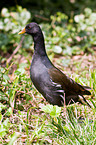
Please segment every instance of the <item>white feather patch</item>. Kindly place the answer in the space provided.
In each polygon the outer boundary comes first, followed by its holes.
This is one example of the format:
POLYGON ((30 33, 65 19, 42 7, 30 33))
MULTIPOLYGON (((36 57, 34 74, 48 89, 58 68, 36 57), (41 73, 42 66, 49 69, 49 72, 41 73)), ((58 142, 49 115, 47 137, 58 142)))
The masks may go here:
POLYGON ((52 83, 53 86, 57 88, 58 89, 54 92, 60 93, 60 97, 64 100, 64 90, 63 90, 61 85, 57 83, 54 82, 50 79, 52 83))
POLYGON ((50 79, 53 85, 53 86, 62 88, 63 87, 59 84, 54 82, 50 79))

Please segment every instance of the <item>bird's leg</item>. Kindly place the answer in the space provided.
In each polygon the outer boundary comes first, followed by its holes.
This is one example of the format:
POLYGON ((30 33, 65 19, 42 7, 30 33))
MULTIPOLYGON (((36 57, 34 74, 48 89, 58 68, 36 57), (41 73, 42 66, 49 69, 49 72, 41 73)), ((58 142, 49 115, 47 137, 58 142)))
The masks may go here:
POLYGON ((64 114, 66 118, 66 110, 67 112, 66 108, 66 104, 65 97, 65 92, 64 95, 64 114))
POLYGON ((64 95, 64 108, 66 106, 65 97, 65 92, 64 95))

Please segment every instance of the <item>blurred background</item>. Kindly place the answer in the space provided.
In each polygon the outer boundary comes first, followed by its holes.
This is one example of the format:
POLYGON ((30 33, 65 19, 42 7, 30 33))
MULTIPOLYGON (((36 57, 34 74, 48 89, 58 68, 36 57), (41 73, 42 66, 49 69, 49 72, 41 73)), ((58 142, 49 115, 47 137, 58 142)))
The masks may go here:
MULTIPOLYGON (((17 33, 18 32, 28 23, 34 21, 40 24, 45 34, 46 46, 46 47, 49 51, 53 51, 57 53, 59 53, 66 54, 64 53, 72 54, 76 54, 81 52, 88 51, 92 52, 95 48, 96 42, 95 32, 96 28, 95 24, 96 20, 96 12, 95 14, 96 8, 95 10, 96 1, 94 0, 83 1, 81 0, 50 0, 37 1, 33 0, 32 1, 28 0, 8 0, 10 1, 5 0, 1 2, 0 7, 1 12, 0 21, 0 28, 1 34, 0 32, 1 37, 0 38, 0 47, 3 52, 7 51, 7 52, 11 53, 18 44, 19 42, 19 38, 22 36, 18 36, 17 33), (49 38, 52 37, 52 39, 49 38), (53 45, 56 44, 56 46, 53 45)), ((29 49, 31 46, 31 41, 28 35, 28 39, 25 40, 23 46, 24 48, 29 49)))

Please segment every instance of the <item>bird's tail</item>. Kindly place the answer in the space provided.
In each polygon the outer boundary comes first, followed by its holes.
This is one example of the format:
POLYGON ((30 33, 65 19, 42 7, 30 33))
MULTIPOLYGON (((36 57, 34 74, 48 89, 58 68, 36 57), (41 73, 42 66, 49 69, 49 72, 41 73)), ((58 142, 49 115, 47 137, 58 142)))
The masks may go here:
POLYGON ((82 89, 81 90, 81 95, 91 95, 91 91, 90 93, 91 88, 87 86, 82 86, 80 85, 82 89))
POLYGON ((89 91, 92 89, 88 86, 83 86, 84 88, 85 89, 89 91))

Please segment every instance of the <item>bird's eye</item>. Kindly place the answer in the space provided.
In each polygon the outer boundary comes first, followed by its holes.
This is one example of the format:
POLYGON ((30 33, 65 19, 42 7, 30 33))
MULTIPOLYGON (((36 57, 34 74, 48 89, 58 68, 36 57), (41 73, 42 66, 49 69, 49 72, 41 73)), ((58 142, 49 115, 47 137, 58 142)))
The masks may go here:
POLYGON ((31 27, 29 26, 27 26, 27 29, 31 29, 31 27))

